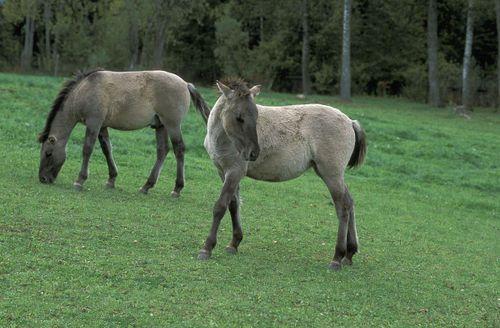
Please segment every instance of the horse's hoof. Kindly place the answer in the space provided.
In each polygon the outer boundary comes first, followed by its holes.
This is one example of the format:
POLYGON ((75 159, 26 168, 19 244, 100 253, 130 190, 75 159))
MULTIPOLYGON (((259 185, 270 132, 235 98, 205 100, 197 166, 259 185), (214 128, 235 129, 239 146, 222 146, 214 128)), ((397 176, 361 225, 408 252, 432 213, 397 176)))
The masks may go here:
POLYGON ((198 260, 203 261, 205 261, 209 259, 210 258, 210 254, 209 252, 205 250, 201 250, 198 256, 198 260))
POLYGON ((83 189, 83 188, 82 184, 78 183, 79 182, 74 182, 73 187, 74 185, 74 189, 78 191, 82 191, 83 189))
POLYGON ((233 255, 237 254, 237 249, 235 247, 231 246, 227 246, 226 249, 225 249, 228 254, 232 254, 233 255))
POLYGON ((172 191, 170 195, 171 195, 172 198, 178 198, 180 197, 180 193, 176 191, 172 191))
POLYGON ((340 263, 336 261, 332 261, 330 265, 329 264, 329 269, 333 271, 337 271, 341 270, 341 263, 340 263))
POLYGON ((140 193, 144 194, 148 194, 148 189, 147 189, 143 187, 142 186, 139 190, 140 193))
POLYGON ((115 187, 114 183, 110 182, 107 182, 105 186, 107 189, 114 189, 115 187))
POLYGON ((342 265, 346 265, 351 266, 353 264, 352 259, 350 259, 346 257, 345 256, 342 260, 342 265))

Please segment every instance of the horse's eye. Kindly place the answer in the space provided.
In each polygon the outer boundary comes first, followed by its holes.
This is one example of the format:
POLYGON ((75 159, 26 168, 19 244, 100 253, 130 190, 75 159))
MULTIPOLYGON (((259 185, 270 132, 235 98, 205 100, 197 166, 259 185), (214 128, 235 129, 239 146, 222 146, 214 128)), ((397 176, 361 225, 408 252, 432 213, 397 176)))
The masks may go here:
POLYGON ((237 117, 236 119, 238 122, 243 124, 244 123, 244 119, 241 117, 237 117))

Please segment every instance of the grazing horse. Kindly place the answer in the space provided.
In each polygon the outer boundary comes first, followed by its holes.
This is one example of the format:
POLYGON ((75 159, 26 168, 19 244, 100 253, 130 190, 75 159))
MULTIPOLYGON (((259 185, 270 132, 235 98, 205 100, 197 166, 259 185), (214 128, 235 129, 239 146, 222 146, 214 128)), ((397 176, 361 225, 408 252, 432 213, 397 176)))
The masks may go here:
POLYGON ((189 108, 190 98, 186 82, 175 74, 161 71, 113 72, 98 69, 84 73, 78 73, 73 79, 66 82, 54 102, 43 131, 39 135, 38 139, 41 144, 39 179, 41 183, 53 183, 66 160, 66 144, 75 125, 80 122, 87 126, 83 148, 83 159, 81 169, 77 179, 73 185, 80 191, 88 175, 89 160, 95 143, 98 139, 106 159, 109 171, 108 187, 114 188, 117 170, 113 157, 107 127, 120 130, 135 130, 150 126, 156 130, 157 159, 148 179, 140 191, 146 193, 155 185, 169 149, 168 136, 172 143, 177 163, 177 175, 174 189, 170 195, 178 197, 184 185, 184 145, 181 130, 181 123, 189 108))
POLYGON ((240 220, 239 200, 239 182, 245 176, 258 180, 275 182, 289 180, 299 176, 311 166, 327 186, 334 202, 339 222, 335 253, 329 267, 333 270, 339 270, 343 264, 352 265, 352 257, 357 252, 358 246, 353 200, 344 181, 344 172, 347 167, 356 167, 363 163, 366 152, 366 142, 365 133, 358 122, 352 120, 337 109, 328 106, 313 104, 276 107, 262 106, 255 103, 254 98, 260 91, 260 86, 248 87, 244 81, 233 79, 224 83, 216 82, 221 94, 211 111, 192 84, 187 84, 195 106, 201 113, 207 123, 207 132, 204 145, 210 157, 213 161, 223 181, 222 191, 213 209, 213 220, 210 232, 197 259, 204 260, 209 258, 216 244, 219 225, 228 207, 232 219, 233 237, 226 249, 230 253, 236 253, 243 236, 240 220))

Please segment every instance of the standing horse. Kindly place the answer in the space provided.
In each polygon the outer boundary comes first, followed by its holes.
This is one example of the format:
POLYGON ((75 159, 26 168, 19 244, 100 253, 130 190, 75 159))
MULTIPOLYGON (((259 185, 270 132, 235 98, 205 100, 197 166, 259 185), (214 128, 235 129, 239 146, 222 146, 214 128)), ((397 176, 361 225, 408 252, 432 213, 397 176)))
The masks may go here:
POLYGON ((366 152, 366 142, 365 133, 357 121, 353 121, 337 109, 319 104, 273 107, 255 105, 254 97, 260 92, 260 85, 249 88, 242 80, 231 80, 225 84, 217 82, 217 86, 222 93, 211 111, 193 86, 189 83, 188 87, 196 107, 207 122, 207 131, 204 146, 216 166, 223 181, 222 191, 214 207, 212 227, 198 258, 203 261, 209 258, 216 244, 218 227, 228 207, 232 219, 233 237, 226 249, 229 253, 236 253, 243 236, 239 214, 239 182, 245 176, 258 180, 277 182, 289 180, 297 177, 311 167, 326 184, 333 199, 339 221, 339 225, 334 256, 329 268, 339 270, 342 264, 352 265, 352 257, 357 252, 358 246, 353 200, 344 181, 344 172, 347 167, 354 167, 363 164, 366 152))
POLYGON ((38 140, 42 144, 40 157, 39 178, 41 183, 53 183, 66 160, 66 144, 75 125, 80 122, 86 125, 85 141, 83 147, 83 159, 80 172, 74 186, 80 191, 88 175, 89 160, 95 143, 98 139, 106 159, 109 171, 109 178, 106 185, 110 188, 114 187, 117 171, 108 134, 108 127, 120 130, 135 130, 150 126, 156 130, 157 159, 148 179, 140 190, 145 193, 155 185, 169 149, 168 136, 172 143, 177 163, 177 176, 174 189, 170 195, 178 197, 184 185, 184 146, 181 130, 181 121, 189 109, 190 97, 186 82, 174 74, 162 71, 117 72, 96 70, 77 74, 73 79, 65 83, 54 102, 43 131, 39 135, 38 140))

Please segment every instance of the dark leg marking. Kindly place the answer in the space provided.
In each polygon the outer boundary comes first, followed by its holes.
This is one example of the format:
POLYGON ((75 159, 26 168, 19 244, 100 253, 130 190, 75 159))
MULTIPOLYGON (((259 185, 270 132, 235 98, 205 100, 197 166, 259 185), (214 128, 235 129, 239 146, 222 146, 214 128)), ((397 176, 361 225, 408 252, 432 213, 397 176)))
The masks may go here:
POLYGON ((180 127, 177 129, 169 129, 169 134, 172 144, 176 160, 176 178, 174 190, 171 192, 171 196, 176 198, 180 196, 180 193, 184 186, 184 162, 185 144, 184 144, 180 127))
POLYGON ((114 188, 115 184, 115 180, 117 176, 117 170, 115 162, 112 153, 112 146, 110 141, 108 132, 107 128, 102 128, 99 133, 98 137, 101 148, 106 160, 108 167, 109 174, 109 178, 106 184, 107 188, 114 188))
POLYGON ((149 190, 155 185, 157 181, 163 165, 165 159, 169 150, 168 143, 168 136, 166 126, 161 125, 155 128, 156 141, 157 151, 157 159, 153 167, 149 177, 144 185, 140 190, 143 193, 147 194, 149 190))
POLYGON ((240 182, 242 175, 238 173, 234 174, 227 174, 225 178, 224 184, 220 195, 217 201, 214 206, 213 213, 213 219, 211 228, 208 236, 203 247, 200 252, 198 258, 200 260, 206 260, 210 258, 213 249, 216 245, 217 241, 217 234, 220 223, 230 203, 234 196, 240 182))
POLYGON ((352 259, 354 255, 358 250, 358 240, 356 226, 354 208, 354 204, 350 207, 349 214, 348 232, 347 239, 347 248, 346 255, 344 258, 342 263, 348 265, 352 265, 352 259))
POLYGON ((83 183, 85 182, 88 177, 89 172, 88 168, 91 155, 96 141, 98 136, 98 132, 100 128, 94 129, 96 128, 91 128, 87 127, 85 137, 82 153, 82 164, 80 172, 77 181, 74 182, 74 187, 78 190, 82 190, 83 183))
POLYGON ((239 204, 240 206, 239 191, 239 187, 235 193, 229 205, 229 209, 231 217, 232 223, 233 234, 232 239, 228 246, 226 247, 226 251, 231 254, 236 254, 239 245, 243 238, 243 234, 241 225, 239 204))
POLYGON ((339 225, 337 239, 334 256, 330 266, 331 270, 339 270, 341 267, 341 262, 346 254, 347 250, 347 237, 348 231, 349 211, 352 206, 352 198, 344 185, 343 192, 338 193, 332 195, 337 213, 339 221, 339 225))

